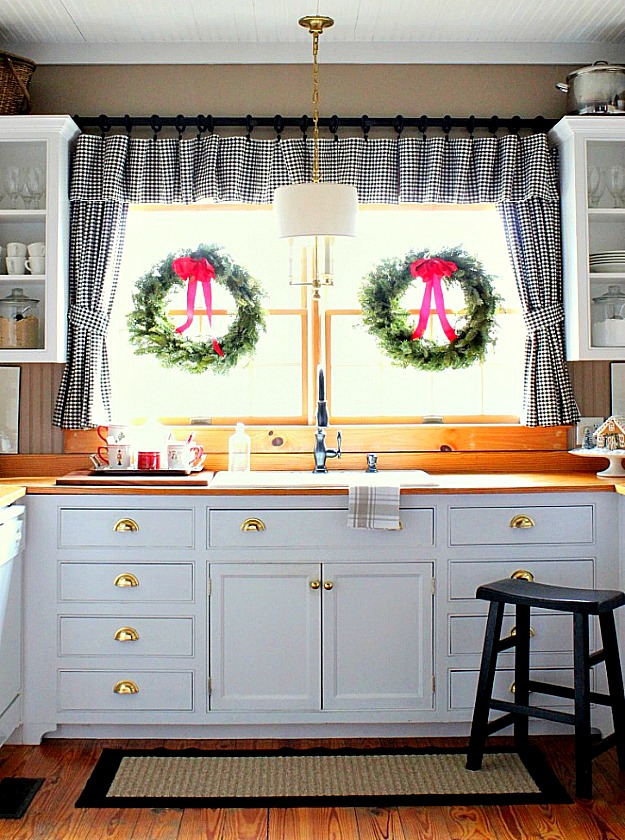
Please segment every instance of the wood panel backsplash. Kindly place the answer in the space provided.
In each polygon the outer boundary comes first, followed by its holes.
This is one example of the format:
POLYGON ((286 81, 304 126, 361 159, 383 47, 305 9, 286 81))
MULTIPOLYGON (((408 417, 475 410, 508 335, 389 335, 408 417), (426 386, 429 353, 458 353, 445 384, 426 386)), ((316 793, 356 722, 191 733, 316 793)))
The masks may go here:
MULTIPOLYGON (((35 454, 39 453, 58 454, 64 451, 62 430, 52 426, 52 415, 64 367, 60 364, 27 364, 21 366, 20 397, 19 454, 35 454)), ((582 416, 608 416, 610 412, 610 362, 572 362, 568 365, 577 402, 582 416)))

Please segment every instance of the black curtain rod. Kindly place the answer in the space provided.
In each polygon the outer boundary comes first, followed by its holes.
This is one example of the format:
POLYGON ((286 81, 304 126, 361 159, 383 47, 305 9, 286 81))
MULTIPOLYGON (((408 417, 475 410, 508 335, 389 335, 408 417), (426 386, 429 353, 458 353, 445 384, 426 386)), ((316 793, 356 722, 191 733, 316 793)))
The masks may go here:
MULTIPOLYGON (((429 128, 440 128, 446 136, 454 129, 465 129, 471 136, 476 129, 485 129, 494 135, 501 129, 515 134, 521 130, 528 130, 534 133, 543 133, 550 129, 557 121, 538 116, 531 118, 516 116, 509 118, 501 118, 495 115, 489 118, 480 118, 473 116, 458 118, 447 115, 443 117, 405 117, 401 115, 394 117, 340 117, 334 115, 328 118, 319 117, 319 126, 326 127, 336 138, 340 129, 358 127, 366 138, 371 128, 380 127, 392 128, 399 137, 406 128, 416 128, 424 137, 429 128)), ((74 121, 82 129, 89 127, 99 128, 103 134, 116 127, 124 128, 129 133, 136 127, 146 127, 152 130, 155 138, 164 127, 173 127, 181 137, 187 128, 196 128, 200 134, 221 127, 244 127, 249 138, 256 127, 270 128, 280 137, 285 128, 292 127, 298 128, 305 135, 314 126, 310 116, 294 117, 284 117, 278 114, 272 117, 255 117, 249 114, 243 117, 231 117, 207 115, 164 117, 155 114, 151 116, 110 116, 102 114, 96 117, 73 116, 74 121)))

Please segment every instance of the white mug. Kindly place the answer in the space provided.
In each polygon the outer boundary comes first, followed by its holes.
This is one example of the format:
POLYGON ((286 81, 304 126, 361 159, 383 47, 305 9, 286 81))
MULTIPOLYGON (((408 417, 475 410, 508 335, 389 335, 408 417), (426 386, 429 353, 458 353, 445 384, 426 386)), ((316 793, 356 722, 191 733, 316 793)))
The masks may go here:
POLYGON ((28 255, 32 257, 44 257, 46 251, 44 242, 36 242, 28 245, 27 248, 28 255))
POLYGON ((7 273, 13 275, 18 275, 25 274, 26 269, 25 264, 25 257, 21 256, 8 256, 6 260, 7 273))
POLYGON ((35 275, 39 275, 44 274, 45 270, 45 257, 41 256, 35 256, 26 258, 25 263, 25 267, 31 274, 35 275))
POLYGON ((7 257, 26 257, 27 249, 26 244, 15 242, 11 242, 7 244, 7 257))
POLYGON ((111 469, 128 469, 134 466, 134 449, 132 445, 125 443, 114 444, 108 443, 108 450, 109 465, 111 469))
POLYGON ((203 453, 203 446, 193 443, 172 442, 167 444, 167 465, 169 469, 187 469, 198 464, 202 457, 203 453))

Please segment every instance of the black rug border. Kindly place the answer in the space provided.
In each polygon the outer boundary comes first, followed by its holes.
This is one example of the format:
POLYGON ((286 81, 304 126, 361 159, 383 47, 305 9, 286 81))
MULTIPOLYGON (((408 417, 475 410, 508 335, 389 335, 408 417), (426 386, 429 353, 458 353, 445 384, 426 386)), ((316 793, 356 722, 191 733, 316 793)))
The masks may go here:
MULTIPOLYGON (((324 755, 427 754, 466 754, 466 747, 381 747, 371 748, 346 748, 336 749, 320 747, 305 749, 287 747, 271 750, 215 750, 194 748, 174 749, 164 748, 142 749, 122 749, 104 748, 93 771, 75 804, 75 808, 164 808, 175 809, 198 808, 259 808, 408 806, 435 805, 468 805, 571 804, 573 800, 553 772, 539 749, 531 745, 519 756, 531 777, 541 790, 537 793, 499 794, 435 794, 325 797, 321 796, 273 797, 106 797, 123 757, 242 757, 324 755)), ((514 747, 487 748, 486 753, 516 753, 514 747)))
POLYGON ((43 784, 46 779, 40 778, 35 778, 17 777, 9 776, 0 780, 0 819, 21 819, 26 813, 35 796, 43 784), (15 796, 17 793, 20 797, 18 806, 12 811, 2 810, 7 796, 15 796), (9 790, 12 786, 15 790, 9 790))

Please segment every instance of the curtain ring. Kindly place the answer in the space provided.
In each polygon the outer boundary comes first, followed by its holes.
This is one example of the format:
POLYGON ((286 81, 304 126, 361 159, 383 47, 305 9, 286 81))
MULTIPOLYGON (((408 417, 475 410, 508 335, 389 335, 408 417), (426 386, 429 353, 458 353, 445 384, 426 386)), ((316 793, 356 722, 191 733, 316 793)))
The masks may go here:
POLYGON ((493 115, 490 120, 488 124, 488 131, 495 137, 499 128, 499 116, 493 115))
POLYGON ((301 119, 299 125, 301 131, 303 136, 303 140, 307 142, 307 132, 309 125, 309 118, 305 113, 301 119))
POLYGON ((474 140, 474 135, 475 125, 476 119, 474 115, 472 115, 468 118, 467 125, 467 130, 469 135, 469 139, 474 140))
POLYGON ((206 119, 203 114, 199 114, 196 118, 197 129, 198 129, 197 139, 200 139, 202 135, 207 129, 206 119))
POLYGON ((545 133, 546 129, 546 121, 544 117, 539 115, 534 118, 532 125, 533 133, 545 133))
POLYGON ((398 139, 400 139, 405 127, 405 123, 404 119, 402 115, 397 115, 393 122, 393 128, 396 134, 398 139))
POLYGON ((155 114, 150 117, 150 125, 153 131, 153 139, 155 142, 157 141, 159 132, 161 131, 163 126, 161 118, 155 114))
POLYGON ((371 127, 370 118, 366 115, 361 116, 361 127, 364 137, 365 142, 369 141, 368 140, 368 135, 371 127))
POLYGON ((422 136, 423 141, 425 141, 427 132, 428 124, 428 119, 427 115, 422 115, 419 120, 418 129, 422 136))
POLYGON ((338 142, 339 138, 338 139, 339 117, 335 114, 330 118, 328 127, 330 132, 333 136, 335 142, 338 142))
POLYGON ((278 114, 274 116, 273 123, 273 128, 276 133, 278 142, 281 140, 281 136, 283 132, 285 127, 285 123, 283 117, 278 114))
POLYGON ((521 120, 520 116, 516 115, 511 118, 509 126, 509 133, 517 136, 521 126, 521 120))
POLYGON ((445 142, 449 142, 449 134, 452 128, 452 119, 450 115, 445 115, 442 121, 442 126, 441 126, 445 136, 445 142))
POLYGON ((108 116, 104 114, 100 114, 98 118, 98 125, 101 131, 102 138, 104 138, 110 129, 111 127, 111 122, 108 116))
POLYGON ((174 122, 174 126, 178 134, 178 141, 182 140, 183 134, 186 128, 186 125, 184 115, 178 114, 175 118, 174 122))
POLYGON ((255 127, 255 122, 251 114, 247 114, 245 118, 245 124, 247 132, 246 136, 246 140, 249 142, 251 138, 251 135, 255 127))
POLYGON ((129 136, 131 134, 133 126, 133 123, 131 117, 127 114, 125 114, 123 119, 125 128, 129 136))

